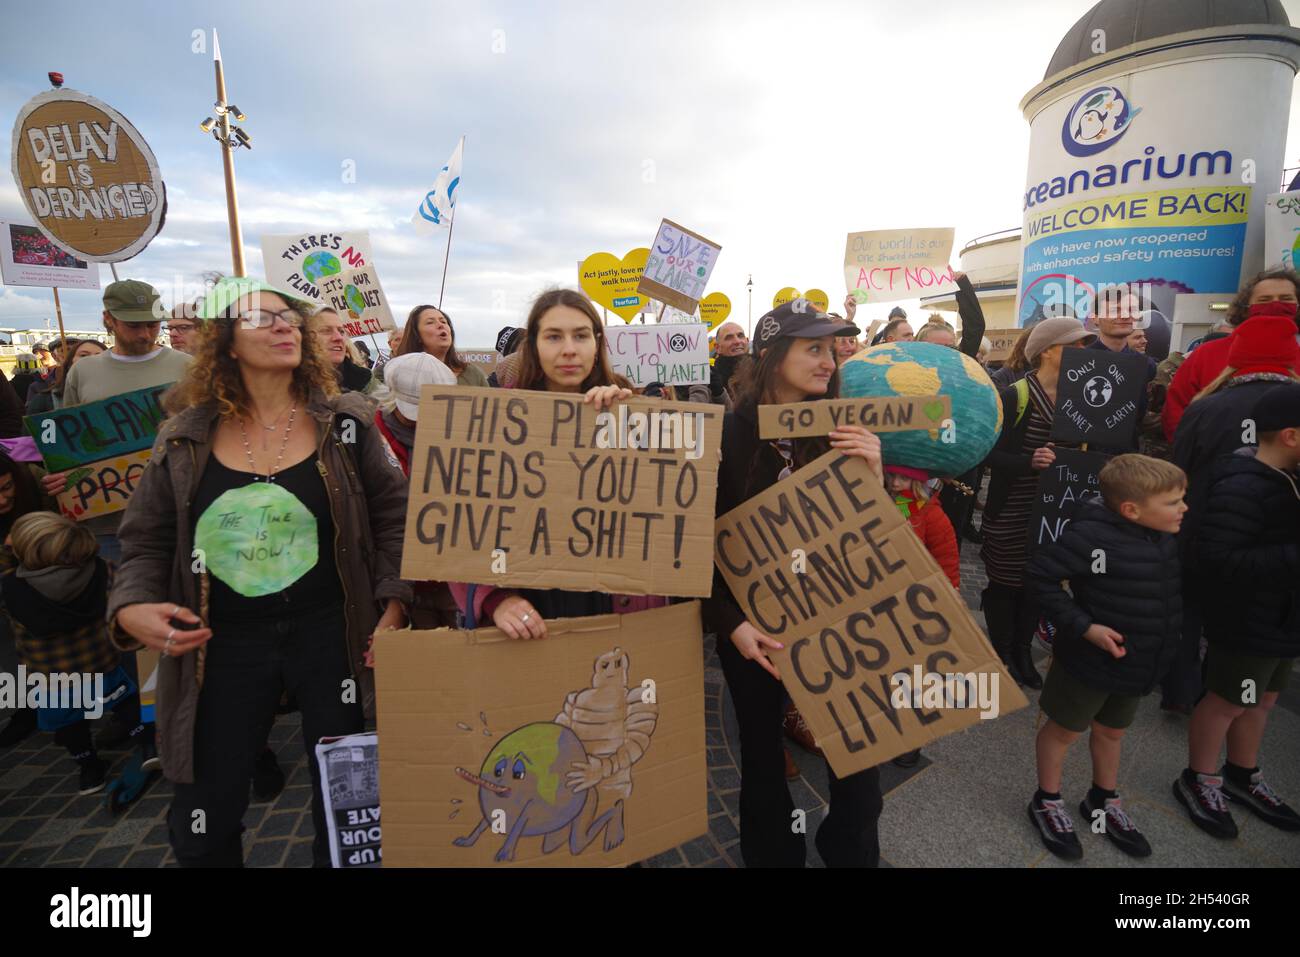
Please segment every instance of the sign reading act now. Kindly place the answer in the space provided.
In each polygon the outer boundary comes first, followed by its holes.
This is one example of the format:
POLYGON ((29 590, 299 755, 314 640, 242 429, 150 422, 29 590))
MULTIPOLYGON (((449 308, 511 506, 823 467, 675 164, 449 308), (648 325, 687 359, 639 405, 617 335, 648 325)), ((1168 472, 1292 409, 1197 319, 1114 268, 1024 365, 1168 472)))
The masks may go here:
POLYGON ((402 567, 402 578, 615 593, 704 597, 711 591, 711 548, 722 408, 700 404, 630 400, 600 414, 579 395, 483 388, 425 386, 422 394, 414 454, 402 567))

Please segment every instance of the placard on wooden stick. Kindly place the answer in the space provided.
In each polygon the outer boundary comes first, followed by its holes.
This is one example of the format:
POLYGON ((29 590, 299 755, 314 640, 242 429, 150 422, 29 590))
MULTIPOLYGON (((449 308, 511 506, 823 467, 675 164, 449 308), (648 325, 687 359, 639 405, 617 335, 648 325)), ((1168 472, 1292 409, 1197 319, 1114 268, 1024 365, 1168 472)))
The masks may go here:
POLYGON ((1147 359, 1139 354, 1096 349, 1069 348, 1062 350, 1056 409, 1052 422, 1051 437, 1054 441, 1095 443, 1114 448, 1131 446, 1137 428, 1139 404, 1146 386, 1147 359))
POLYGON ((886 432, 940 429, 951 414, 951 397, 946 395, 928 396, 887 396, 829 399, 774 405, 766 404, 758 406, 760 439, 768 439, 825 436, 831 431, 842 426, 860 426, 872 432, 886 432))
POLYGON ((394 632, 376 644, 376 682, 381 738, 379 759, 385 865, 392 866, 619 866, 649 858, 707 832, 707 807, 702 636, 698 601, 634 613, 547 621, 548 637, 541 641, 513 641, 495 628, 468 631, 394 632))
POLYGON ((637 291, 690 314, 694 313, 704 292, 721 247, 707 239, 671 221, 664 218, 652 244, 637 291))
POLYGON ((414 452, 402 568, 403 578, 616 593, 705 597, 711 591, 711 548, 722 408, 705 404, 632 399, 600 415, 578 395, 483 388, 426 386, 422 391, 414 452))
POLYGON ((838 777, 872 767, 939 737, 1028 704, 961 599, 863 460, 832 451, 717 520, 714 543, 717 564, 750 624, 785 645, 771 654, 788 690, 838 777))

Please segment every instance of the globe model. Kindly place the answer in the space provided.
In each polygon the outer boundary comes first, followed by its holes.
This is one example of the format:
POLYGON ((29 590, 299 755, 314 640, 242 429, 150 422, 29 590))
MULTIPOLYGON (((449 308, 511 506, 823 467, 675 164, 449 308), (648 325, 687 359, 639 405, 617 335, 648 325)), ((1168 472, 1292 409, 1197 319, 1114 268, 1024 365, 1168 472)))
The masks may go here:
POLYGON ((345 290, 344 297, 352 314, 358 317, 366 311, 366 303, 359 290, 354 285, 348 285, 345 290))
POLYGON ((952 428, 879 433, 885 464, 922 468, 940 476, 958 476, 982 462, 995 444, 1002 426, 1002 408, 997 389, 978 362, 952 348, 924 342, 897 342, 870 347, 845 361, 840 368, 840 396, 855 398, 890 396, 947 396, 951 398, 952 428))
POLYGON ((303 262, 303 274, 310 281, 314 283, 319 282, 324 278, 339 273, 341 269, 341 264, 339 259, 331 253, 324 251, 317 251, 307 256, 303 262))

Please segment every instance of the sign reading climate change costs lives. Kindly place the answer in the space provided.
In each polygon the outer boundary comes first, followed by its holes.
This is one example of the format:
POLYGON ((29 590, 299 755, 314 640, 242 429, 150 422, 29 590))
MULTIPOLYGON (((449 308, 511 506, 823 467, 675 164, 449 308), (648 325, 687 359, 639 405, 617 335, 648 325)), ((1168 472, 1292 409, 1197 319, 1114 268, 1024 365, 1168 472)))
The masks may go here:
POLYGON ((264 270, 269 284, 297 293, 316 302, 325 303, 326 299, 320 288, 326 280, 350 270, 374 264, 368 231, 322 231, 314 233, 262 235, 264 270))
POLYGON ((495 586, 566 589, 642 595, 707 596, 711 589, 711 547, 722 411, 721 406, 633 398, 598 413, 578 395, 487 388, 426 386, 422 391, 414 450, 402 566, 403 579, 469 582, 495 586))
POLYGON ((883 230, 849 233, 846 242, 844 273, 848 291, 860 302, 887 302, 950 293, 956 289, 955 276, 949 264, 954 235, 953 228, 883 230))
MULTIPOLYGON (((1264 112, 1272 109, 1266 83, 1244 62, 1216 64, 1215 81, 1207 86, 1194 63, 1176 63, 1112 78, 1095 79, 1052 101, 1046 93, 1031 118, 1032 136, 1024 199, 1018 324, 1022 327, 1056 314, 1085 318, 1095 313, 1096 298, 1108 286, 1124 286, 1136 292, 1148 337, 1148 354, 1159 360, 1167 355, 1177 294, 1230 294, 1238 288, 1244 267, 1257 268, 1263 239, 1263 197, 1253 183, 1278 182, 1284 130, 1276 131, 1240 103, 1257 103, 1264 112)), ((1286 71, 1285 96, 1289 99, 1292 74, 1286 71)))
POLYGON ((694 313, 707 285, 721 247, 700 235, 664 218, 652 244, 637 291, 689 314, 694 313))
POLYGON ((319 286, 322 299, 338 312, 343 321, 346 335, 353 338, 396 328, 390 307, 373 265, 362 268, 346 270, 322 279, 319 286))
POLYGON ((13 129, 11 161, 13 176, 22 200, 41 232, 59 249, 91 262, 119 262, 139 254, 162 228, 166 205, 165 189, 155 156, 143 138, 127 119, 103 102, 75 90, 55 89, 36 96, 21 107, 13 129))
POLYGON ((708 328, 702 323, 652 325, 648 326, 607 326, 604 337, 608 356, 613 371, 626 377, 638 388, 657 381, 667 385, 684 385, 707 383, 710 379, 708 328))
POLYGON ((171 387, 171 383, 114 396, 95 402, 60 409, 26 417, 23 422, 34 439, 49 473, 68 472, 65 489, 58 497, 59 509, 68 517, 79 521, 124 509, 151 456, 153 443, 164 414, 158 399, 171 387))

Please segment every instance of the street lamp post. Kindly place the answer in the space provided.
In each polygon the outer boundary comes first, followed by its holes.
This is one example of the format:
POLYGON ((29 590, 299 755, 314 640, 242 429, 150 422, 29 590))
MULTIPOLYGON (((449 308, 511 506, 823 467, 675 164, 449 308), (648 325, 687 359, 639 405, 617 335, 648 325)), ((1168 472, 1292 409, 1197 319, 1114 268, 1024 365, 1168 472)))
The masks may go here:
POLYGON ((209 133, 221 145, 233 268, 234 275, 243 277, 246 273, 234 175, 233 151, 241 146, 251 150, 251 137, 241 128, 232 126, 230 121, 241 122, 246 118, 237 106, 227 103, 223 68, 217 34, 214 28, 213 34, 215 79, 217 99, 213 107, 216 118, 209 116, 199 126, 204 133, 209 133))

